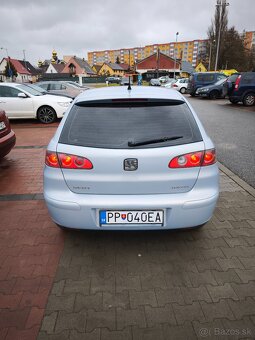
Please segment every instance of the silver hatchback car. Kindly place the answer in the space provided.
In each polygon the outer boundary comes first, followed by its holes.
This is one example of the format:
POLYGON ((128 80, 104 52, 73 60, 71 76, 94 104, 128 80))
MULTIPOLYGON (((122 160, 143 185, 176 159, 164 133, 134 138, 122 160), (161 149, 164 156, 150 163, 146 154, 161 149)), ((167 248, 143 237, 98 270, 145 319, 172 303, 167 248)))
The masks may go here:
POLYGON ((202 225, 210 219, 213 213, 219 193, 218 174, 218 167, 216 163, 214 144, 207 135, 195 112, 183 96, 177 91, 162 88, 135 86, 130 90, 125 87, 112 87, 86 91, 76 98, 66 113, 47 149, 44 173, 44 196, 50 215, 57 225, 70 228, 102 230, 140 230, 189 228, 202 225))

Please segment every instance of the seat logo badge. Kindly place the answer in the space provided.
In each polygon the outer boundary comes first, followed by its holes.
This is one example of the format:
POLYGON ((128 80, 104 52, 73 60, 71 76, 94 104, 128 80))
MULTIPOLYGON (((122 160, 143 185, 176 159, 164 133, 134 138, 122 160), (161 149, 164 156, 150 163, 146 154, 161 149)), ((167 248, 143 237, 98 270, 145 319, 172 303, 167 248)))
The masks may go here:
POLYGON ((124 170, 127 171, 132 171, 137 170, 138 166, 138 159, 132 158, 127 158, 129 159, 125 159, 124 162, 124 170))

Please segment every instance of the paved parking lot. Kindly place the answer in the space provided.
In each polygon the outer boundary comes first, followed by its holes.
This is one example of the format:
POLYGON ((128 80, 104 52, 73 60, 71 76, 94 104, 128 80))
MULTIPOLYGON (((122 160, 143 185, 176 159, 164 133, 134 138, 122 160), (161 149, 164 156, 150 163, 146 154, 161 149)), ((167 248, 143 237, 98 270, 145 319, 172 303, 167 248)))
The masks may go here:
POLYGON ((61 231, 50 220, 42 197, 42 174, 45 148, 57 125, 43 126, 34 122, 12 124, 17 136, 17 146, 0 165, 0 339, 8 340, 53 339, 137 340, 202 339, 255 339, 255 191, 223 167, 221 173, 221 194, 213 219, 202 228, 195 230, 159 232, 121 232, 61 231))

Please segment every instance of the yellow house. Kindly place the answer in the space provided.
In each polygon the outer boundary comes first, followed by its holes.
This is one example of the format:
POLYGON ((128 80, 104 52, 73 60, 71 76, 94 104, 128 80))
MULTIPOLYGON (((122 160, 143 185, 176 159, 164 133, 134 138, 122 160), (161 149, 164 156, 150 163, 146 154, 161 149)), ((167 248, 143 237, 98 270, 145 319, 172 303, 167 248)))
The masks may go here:
POLYGON ((195 70, 195 72, 207 72, 207 70, 205 66, 204 67, 203 63, 200 62, 196 67, 195 70))
POLYGON ((93 65, 92 68, 94 72, 95 70, 96 74, 99 74, 100 68, 101 70, 102 65, 93 65))
POLYGON ((101 67, 99 71, 98 72, 99 75, 116 76, 123 76, 125 72, 125 71, 119 64, 115 63, 104 63, 101 67))

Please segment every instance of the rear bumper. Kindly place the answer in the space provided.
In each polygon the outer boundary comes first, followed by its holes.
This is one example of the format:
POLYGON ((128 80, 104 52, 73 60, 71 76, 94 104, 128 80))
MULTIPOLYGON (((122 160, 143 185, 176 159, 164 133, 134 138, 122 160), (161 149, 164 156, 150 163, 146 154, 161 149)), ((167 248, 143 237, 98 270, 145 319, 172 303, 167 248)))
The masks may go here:
POLYGON ((218 177, 218 168, 216 164, 205 169, 201 169, 199 178, 192 190, 186 193, 170 194, 144 195, 109 195, 75 194, 68 189, 63 180, 54 188, 54 181, 58 181, 60 174, 54 169, 45 168, 44 175, 44 197, 50 214, 55 223, 65 227, 79 229, 110 230, 143 230, 188 228, 203 224, 211 218, 217 201, 219 192, 218 177), (159 226, 146 224, 132 225, 99 226, 99 210, 151 210, 155 209, 164 209, 164 221, 163 226, 159 226))
POLYGON ((1 138, 0 139, 0 158, 1 158, 8 154, 14 146, 16 142, 16 138, 15 134, 11 129, 10 133, 1 138))

